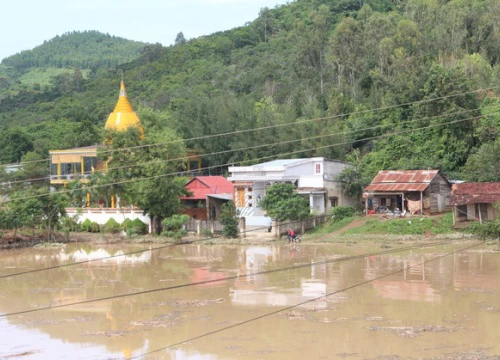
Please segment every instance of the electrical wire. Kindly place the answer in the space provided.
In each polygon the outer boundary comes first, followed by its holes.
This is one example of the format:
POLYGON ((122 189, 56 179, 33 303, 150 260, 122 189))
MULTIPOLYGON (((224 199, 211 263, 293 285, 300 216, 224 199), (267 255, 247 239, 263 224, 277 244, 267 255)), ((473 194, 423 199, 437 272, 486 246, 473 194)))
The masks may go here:
MULTIPOLYGON (((345 287, 341 289, 305 301, 260 315, 213 331, 207 332, 197 336, 171 344, 167 346, 150 351, 137 356, 132 357, 129 359, 137 359, 161 351, 190 342, 212 335, 243 325, 292 309, 318 300, 365 285, 374 281, 382 279, 401 272, 403 270, 396 270, 369 280, 363 281, 353 285, 345 287)), ((477 243, 458 250, 438 256, 415 265, 407 266, 406 269, 424 265, 430 262, 470 249, 481 244, 482 243, 477 243)))
MULTIPOLYGON (((179 243, 169 244, 152 248, 149 248, 121 254, 108 256, 95 259, 85 260, 77 262, 59 265, 36 269, 29 270, 21 272, 14 273, 2 275, 1 274, 0 279, 6 278, 10 278, 18 276, 62 268, 78 265, 87 264, 93 262, 105 260, 125 256, 140 254, 145 252, 158 250, 181 245, 188 245, 219 238, 222 238, 222 236, 218 235, 217 236, 213 236, 196 240, 188 241, 179 243)), ((266 226, 243 231, 244 232, 239 233, 245 235, 248 233, 255 232, 268 229, 268 227, 266 226)), ((315 219, 322 218, 333 217, 333 215, 323 215, 314 217, 315 219)), ((293 220, 288 222, 291 226, 296 223, 300 223, 300 220, 293 220)))
MULTIPOLYGON (((164 143, 141 145, 133 147, 124 148, 121 150, 129 149, 129 150, 146 147, 158 146, 180 142, 185 142, 206 139, 214 137, 234 135, 244 133, 261 130, 266 130, 277 127, 281 127, 306 123, 317 121, 334 119, 347 116, 363 114, 371 112, 380 111, 401 107, 431 102, 464 95, 475 93, 485 92, 499 88, 500 86, 496 86, 487 88, 471 90, 471 91, 447 95, 430 99, 426 99, 394 105, 358 111, 351 112, 324 117, 295 121, 282 124, 278 124, 257 128, 238 130, 231 132, 194 137, 186 139, 181 139, 164 143)), ((31 163, 50 161, 50 158, 48 159, 36 160, 25 162, 26 164, 31 163)), ((8 166, 17 165, 19 164, 0 164, 0 166, 8 166)))
MULTIPOLYGON (((359 132, 378 129, 396 125, 400 126, 402 125, 445 117, 465 113, 487 109, 498 108, 500 104, 498 105, 493 105, 480 108, 463 110, 445 114, 425 117, 417 119, 412 119, 400 122, 396 124, 381 124, 370 127, 361 128, 352 130, 318 135, 304 138, 296 138, 279 142, 275 142, 268 144, 263 144, 240 148, 225 150, 197 155, 202 158, 229 153, 245 151, 273 146, 283 145, 292 143, 342 135, 346 135, 359 132)), ((108 168, 107 171, 132 168, 138 166, 144 166, 150 164, 151 160, 143 163, 130 164, 108 168)), ((45 177, 10 181, 5 183, 11 184, 31 182, 50 180, 50 176, 45 177)), ((187 160, 191 157, 188 155, 181 157, 163 160, 165 162, 171 162, 187 160)), ((80 175, 91 175, 94 171, 87 171, 80 175)), ((118 149, 108 151, 118 151, 130 149, 131 148, 120 148, 118 149)), ((498 113, 484 114, 483 116, 490 116, 498 113)))
POLYGON ((240 275, 227 276, 227 277, 183 284, 159 288, 140 291, 88 300, 74 302, 70 303, 37 308, 2 314, 0 314, 0 318, 5 317, 30 313, 67 307, 98 302, 108 300, 153 293, 183 288, 226 281, 235 279, 239 279, 257 275, 263 275, 309 267, 315 265, 321 265, 325 264, 349 261, 366 257, 371 256, 381 255, 411 250, 416 248, 447 244, 456 240, 448 240, 430 243, 425 243, 420 245, 416 245, 366 254, 356 255, 338 259, 329 260, 325 260, 313 263, 300 264, 287 267, 268 270, 240 275))
MULTIPOLYGON (((172 247, 180 245, 185 245, 194 244, 205 241, 220 238, 223 236, 218 235, 215 236, 189 241, 178 243, 171 244, 129 252, 116 255, 112 255, 94 259, 86 260, 65 264, 51 266, 37 269, 33 269, 15 273, 2 275, 1 274, 0 279, 6 278, 10 278, 18 276, 46 271, 79 265, 121 257, 139 254, 150 251, 154 251, 158 250, 172 247)), ((263 227, 261 228, 256 228, 242 232, 242 234, 250 233, 251 232, 264 230, 269 227, 263 227)))
MULTIPOLYGON (((351 144, 363 141, 384 138, 409 132, 424 130, 437 127, 483 118, 485 115, 479 115, 479 116, 445 122, 437 124, 432 124, 418 128, 407 129, 390 133, 369 137, 337 143, 322 146, 312 147, 309 149, 304 149, 296 150, 284 153, 275 154, 254 159, 252 161, 256 161, 274 158, 278 156, 296 154, 314 150, 324 149, 342 145, 351 144)), ((124 184, 132 182, 144 181, 156 179, 168 176, 178 176, 184 174, 185 171, 168 173, 135 179, 131 179, 96 185, 88 186, 84 189, 86 190, 104 187, 124 184)), ((28 196, 13 198, 9 198, 3 202, 6 202, 36 198, 58 194, 63 194, 72 193, 76 191, 80 191, 80 189, 67 189, 57 192, 51 192, 28 196)), ((225 163, 227 164, 214 165, 199 169, 200 170, 207 170, 234 165, 234 163, 225 163)), ((498 113, 493 113, 486 115, 488 116, 496 115, 498 113)), ((233 152, 236 150, 230 150, 233 152)))

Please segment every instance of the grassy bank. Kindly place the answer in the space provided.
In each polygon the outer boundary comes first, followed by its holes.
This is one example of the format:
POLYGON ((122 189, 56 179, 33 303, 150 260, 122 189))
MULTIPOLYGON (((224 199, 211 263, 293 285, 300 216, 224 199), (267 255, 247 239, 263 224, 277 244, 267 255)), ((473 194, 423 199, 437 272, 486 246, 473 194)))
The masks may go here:
POLYGON ((389 238, 396 236, 416 236, 429 237, 439 235, 466 235, 471 233, 467 229, 463 231, 459 231, 453 227, 452 213, 427 217, 414 216, 402 218, 390 218, 382 216, 357 216, 349 217, 339 220, 333 219, 327 223, 311 232, 312 238, 324 238, 324 235, 332 235, 332 237, 337 239, 354 237, 363 238, 383 236, 389 238))
POLYGON ((402 235, 426 235, 449 234, 457 232, 453 227, 452 213, 448 213, 440 216, 424 217, 412 217, 401 219, 386 219, 382 218, 368 219, 363 225, 349 229, 344 232, 345 235, 364 234, 379 234, 402 235))

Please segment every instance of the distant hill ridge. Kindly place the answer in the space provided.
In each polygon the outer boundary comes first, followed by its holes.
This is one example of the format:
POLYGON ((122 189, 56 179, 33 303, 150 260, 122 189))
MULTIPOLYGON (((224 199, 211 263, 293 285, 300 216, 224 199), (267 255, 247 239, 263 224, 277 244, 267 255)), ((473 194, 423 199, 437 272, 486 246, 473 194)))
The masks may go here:
POLYGON ((114 66, 129 62, 139 57, 143 48, 147 44, 140 42, 134 41, 91 30, 93 31, 76 31, 68 32, 60 36, 59 35, 47 41, 31 50, 26 50, 1 60, 3 65, 10 66, 20 70, 35 67, 55 67, 59 68, 70 67, 75 67, 83 69, 89 69, 97 67, 114 66))

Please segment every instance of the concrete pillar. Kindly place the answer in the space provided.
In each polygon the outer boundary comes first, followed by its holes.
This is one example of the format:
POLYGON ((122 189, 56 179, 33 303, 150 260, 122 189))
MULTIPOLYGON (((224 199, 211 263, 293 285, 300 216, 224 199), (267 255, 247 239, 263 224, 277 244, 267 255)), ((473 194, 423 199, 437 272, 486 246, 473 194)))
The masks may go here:
POLYGON ((201 222, 200 220, 196 220, 196 230, 198 237, 201 233, 201 222))
POLYGON ((239 220, 240 236, 241 237, 245 238, 246 236, 246 219, 245 217, 241 217, 239 220))

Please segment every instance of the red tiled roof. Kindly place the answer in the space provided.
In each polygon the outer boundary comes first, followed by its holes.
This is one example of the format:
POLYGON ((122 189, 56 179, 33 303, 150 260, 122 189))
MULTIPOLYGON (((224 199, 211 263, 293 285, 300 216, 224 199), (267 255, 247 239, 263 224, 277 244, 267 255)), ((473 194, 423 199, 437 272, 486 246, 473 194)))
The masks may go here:
POLYGON ((391 192, 412 191, 423 191, 428 187, 430 183, 438 173, 438 170, 408 170, 402 171, 391 170, 387 171, 379 171, 369 186, 365 188, 365 191, 391 192))
POLYGON ((185 196, 181 197, 181 200, 205 200, 207 195, 212 194, 221 194, 228 193, 233 194, 234 190, 234 187, 232 183, 228 181, 225 177, 221 176, 197 176, 189 181, 184 187, 190 191, 194 195, 190 196, 185 196))
POLYGON ((450 201, 450 205, 462 205, 471 203, 491 203, 500 202, 500 182, 489 182, 485 183, 469 183, 453 184, 450 201))

